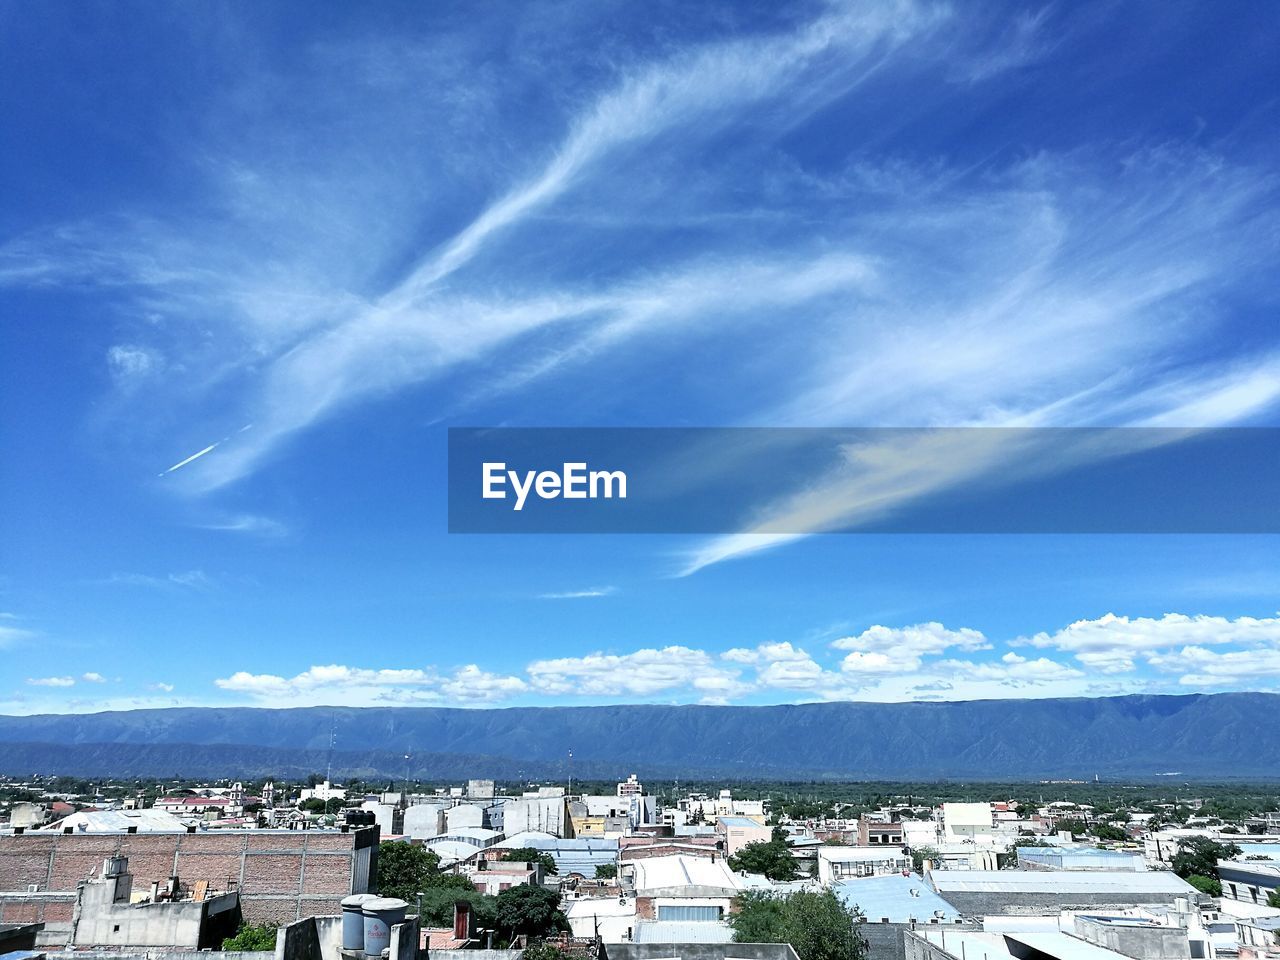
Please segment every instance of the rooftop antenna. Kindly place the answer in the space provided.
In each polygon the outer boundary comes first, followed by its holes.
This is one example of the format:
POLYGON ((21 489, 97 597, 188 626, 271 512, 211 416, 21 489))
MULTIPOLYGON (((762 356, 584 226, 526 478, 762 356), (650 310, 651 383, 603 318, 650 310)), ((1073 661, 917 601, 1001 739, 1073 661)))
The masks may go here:
POLYGON ((573 753, 571 748, 568 752, 568 795, 572 797, 572 767, 573 753))
POLYGON ((336 740, 336 712, 331 715, 331 730, 326 775, 326 784, 332 783, 332 765, 333 753, 336 740))

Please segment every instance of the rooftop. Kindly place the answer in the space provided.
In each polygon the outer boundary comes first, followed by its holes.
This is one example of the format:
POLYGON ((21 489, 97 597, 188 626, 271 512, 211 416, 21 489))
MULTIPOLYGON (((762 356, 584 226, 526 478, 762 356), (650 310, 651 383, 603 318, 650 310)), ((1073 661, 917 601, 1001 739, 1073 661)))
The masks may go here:
POLYGON ((903 923, 913 919, 921 921, 940 915, 940 919, 957 920, 960 915, 956 908, 928 886, 924 878, 916 874, 905 876, 895 874, 883 876, 841 881, 832 885, 833 892, 847 905, 858 907, 869 922, 882 922, 886 917, 890 923, 903 923))
POLYGON ((944 896, 949 892, 1100 893, 1167 893, 1173 896, 1190 896, 1196 893, 1194 888, 1171 872, 1095 871, 1091 872, 1006 870, 1000 871, 956 870, 935 870, 930 873, 929 880, 935 890, 944 896))

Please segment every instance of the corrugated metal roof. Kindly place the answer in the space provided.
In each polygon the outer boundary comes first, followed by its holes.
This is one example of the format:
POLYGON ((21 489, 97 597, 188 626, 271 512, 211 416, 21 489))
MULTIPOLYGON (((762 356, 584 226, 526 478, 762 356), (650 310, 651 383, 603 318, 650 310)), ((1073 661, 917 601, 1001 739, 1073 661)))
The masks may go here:
POLYGON ((956 908, 932 890, 921 876, 914 874, 907 876, 895 874, 882 876, 841 881, 832 885, 833 892, 848 905, 857 906, 869 922, 879 922, 886 918, 893 923, 903 923, 913 918, 923 923, 940 911, 944 920, 956 920, 960 915, 956 908))
POLYGON ((636 922, 633 933, 633 943, 730 943, 733 939, 733 931, 729 925, 721 921, 659 921, 644 920, 636 922))
POLYGON ((71 828, 77 833, 109 833, 124 832, 133 827, 139 832, 163 832, 178 833, 187 831, 187 822, 165 811, 148 808, 136 810, 78 812, 42 828, 39 832, 61 832, 66 828, 71 828))
POLYGON ((949 892, 994 892, 1099 893, 1103 892, 1164 893, 1180 896, 1191 896, 1197 891, 1171 872, 1093 871, 1065 871, 1009 870, 997 871, 935 870, 929 876, 930 882, 936 891, 945 896, 949 892))

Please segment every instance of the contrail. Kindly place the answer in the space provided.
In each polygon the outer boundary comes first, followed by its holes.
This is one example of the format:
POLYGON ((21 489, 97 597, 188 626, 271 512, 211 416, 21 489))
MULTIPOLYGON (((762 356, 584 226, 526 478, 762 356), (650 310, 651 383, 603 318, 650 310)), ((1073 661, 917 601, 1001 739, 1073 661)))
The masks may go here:
POLYGON ((210 452, 216 448, 222 441, 219 441, 212 444, 161 472, 158 476, 162 477, 186 465, 210 452))
MULTIPOLYGON (((223 443, 229 440, 230 436, 221 439, 163 471, 157 476, 162 477, 179 469, 210 452, 223 443)), ((255 424, 251 422, 237 430, 237 434, 241 434, 252 428, 255 424)))

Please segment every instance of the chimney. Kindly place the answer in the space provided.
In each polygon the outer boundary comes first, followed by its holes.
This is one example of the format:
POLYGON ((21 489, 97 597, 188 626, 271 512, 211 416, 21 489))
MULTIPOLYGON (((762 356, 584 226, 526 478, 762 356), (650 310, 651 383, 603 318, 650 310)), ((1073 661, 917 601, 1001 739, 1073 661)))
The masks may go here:
POLYGON ((468 941, 474 937, 474 918, 470 902, 465 900, 455 901, 454 920, 454 939, 468 941))

